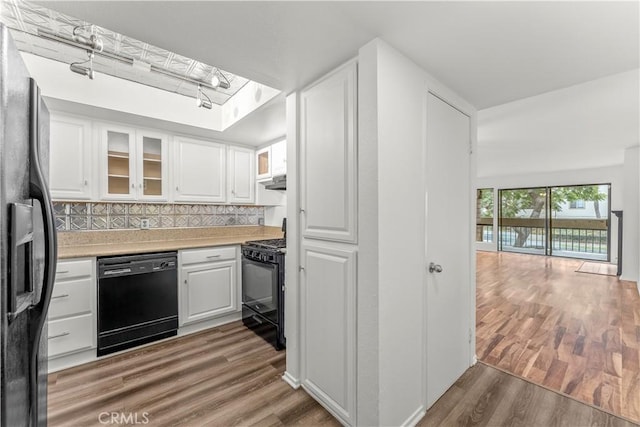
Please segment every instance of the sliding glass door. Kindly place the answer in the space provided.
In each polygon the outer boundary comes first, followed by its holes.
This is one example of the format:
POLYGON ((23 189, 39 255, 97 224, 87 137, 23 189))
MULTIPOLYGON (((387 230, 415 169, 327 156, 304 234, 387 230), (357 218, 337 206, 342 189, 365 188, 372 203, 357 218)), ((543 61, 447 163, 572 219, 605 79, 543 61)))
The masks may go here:
POLYGON ((493 226, 494 204, 494 192, 493 188, 485 188, 483 189, 477 189, 476 206, 476 242, 480 242, 489 243, 493 242, 493 226))
POLYGON ((521 188, 523 189, 500 190, 499 195, 500 206, 499 211, 499 248, 504 251, 512 251, 524 253, 546 254, 547 236, 547 203, 548 197, 546 188, 521 188))
POLYGON ((564 186, 510 189, 499 191, 499 237, 498 242, 500 250, 507 251, 609 261, 610 235, 609 228, 610 220, 610 184, 594 185, 564 186))
POLYGON ((609 211, 610 185, 582 185, 580 186, 551 187, 551 205, 552 209, 550 219, 551 255, 608 261, 610 241, 609 232, 609 211))

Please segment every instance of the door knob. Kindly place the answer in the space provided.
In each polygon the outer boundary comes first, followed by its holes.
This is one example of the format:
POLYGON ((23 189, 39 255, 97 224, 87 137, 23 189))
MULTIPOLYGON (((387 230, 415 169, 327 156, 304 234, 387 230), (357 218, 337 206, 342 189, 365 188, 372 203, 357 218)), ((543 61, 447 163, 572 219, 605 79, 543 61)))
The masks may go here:
POLYGON ((441 266, 441 265, 431 262, 428 269, 430 273, 441 273, 443 270, 441 266))

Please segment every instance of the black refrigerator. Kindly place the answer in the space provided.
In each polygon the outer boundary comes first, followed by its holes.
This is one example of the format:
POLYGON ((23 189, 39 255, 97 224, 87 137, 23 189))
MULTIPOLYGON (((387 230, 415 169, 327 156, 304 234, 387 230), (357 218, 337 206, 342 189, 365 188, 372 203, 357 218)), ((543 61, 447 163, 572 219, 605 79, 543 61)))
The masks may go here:
POLYGON ((49 114, 35 82, 30 76, 6 27, 0 24, 0 285, 0 325, 1 329, 0 356, 1 379, 0 384, 0 422, 3 427, 46 425, 47 349, 46 317, 54 281, 56 262, 56 234, 52 207, 48 187, 49 129, 49 114))

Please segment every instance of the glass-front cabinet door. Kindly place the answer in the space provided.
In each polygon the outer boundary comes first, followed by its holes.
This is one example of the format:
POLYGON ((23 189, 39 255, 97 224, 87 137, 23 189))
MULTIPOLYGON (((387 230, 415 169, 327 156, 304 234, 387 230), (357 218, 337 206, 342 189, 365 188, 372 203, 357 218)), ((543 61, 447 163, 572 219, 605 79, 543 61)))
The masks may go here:
POLYGON ((167 165, 167 138, 165 135, 151 132, 139 131, 137 135, 138 171, 138 178, 137 189, 138 199, 159 200, 167 200, 167 195, 168 185, 167 180, 168 176, 167 165))
POLYGON ((135 183, 136 179, 135 174, 135 131, 131 129, 117 126, 104 125, 101 129, 101 139, 104 157, 101 159, 102 163, 102 169, 101 190, 103 198, 107 199, 124 200, 135 199, 136 193, 135 183))
POLYGON ((150 131, 138 130, 113 125, 103 124, 101 128, 101 136, 102 148, 101 187, 102 199, 109 200, 153 200, 160 201, 167 200, 168 181, 167 154, 167 135, 150 131))

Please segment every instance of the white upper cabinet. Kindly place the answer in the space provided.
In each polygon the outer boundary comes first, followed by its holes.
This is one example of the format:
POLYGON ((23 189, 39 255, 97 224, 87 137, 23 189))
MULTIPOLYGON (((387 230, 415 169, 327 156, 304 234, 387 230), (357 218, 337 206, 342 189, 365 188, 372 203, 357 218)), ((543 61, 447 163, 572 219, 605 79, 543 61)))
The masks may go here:
POLYGON ((287 145, 286 140, 284 140, 271 145, 271 172, 272 176, 276 176, 285 175, 287 170, 286 165, 287 145))
POLYGON ((174 168, 173 197, 175 201, 212 202, 224 203, 226 199, 226 172, 225 168, 226 158, 226 145, 181 137, 174 137, 174 168))
POLYGON ((167 163, 168 139, 166 135, 150 131, 141 130, 113 125, 100 125, 101 153, 100 159, 101 181, 101 194, 103 199, 110 200, 147 200, 164 201, 168 199, 168 172, 167 163))
POLYGON ((357 167, 356 144, 356 64, 352 62, 331 73, 302 92, 301 97, 301 135, 300 156, 301 210, 302 237, 356 243, 356 215, 357 199, 356 188, 357 167))
POLYGON ((167 135, 146 131, 138 131, 137 134, 137 191, 138 199, 149 200, 167 200, 168 192, 168 163, 167 158, 168 148, 167 135))
POLYGON ((136 200, 136 195, 135 130, 131 128, 107 124, 103 124, 99 128, 101 152, 100 157, 100 178, 101 195, 103 199, 118 200, 136 200))
POLYGON ((91 125, 90 121, 64 116, 52 115, 50 123, 50 190, 53 198, 67 200, 71 199, 90 200, 93 195, 92 162, 91 125))
POLYGON ((255 203, 254 154, 253 150, 233 146, 229 146, 228 151, 228 159, 227 163, 228 171, 228 203, 255 203))
POLYGON ((271 170, 271 146, 269 146, 256 151, 256 179, 259 180, 269 179, 272 175, 271 170))

